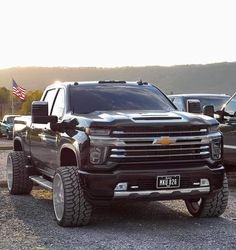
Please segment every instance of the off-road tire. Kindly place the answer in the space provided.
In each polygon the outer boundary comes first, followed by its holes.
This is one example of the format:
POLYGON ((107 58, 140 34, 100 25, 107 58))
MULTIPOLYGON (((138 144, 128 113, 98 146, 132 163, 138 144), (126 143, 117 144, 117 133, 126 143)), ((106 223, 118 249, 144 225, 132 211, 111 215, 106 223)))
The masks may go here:
POLYGON ((54 212, 57 222, 61 226, 66 227, 70 227, 83 226, 88 224, 90 220, 92 211, 92 206, 86 198, 83 190, 80 184, 79 176, 78 172, 78 168, 73 166, 64 166, 58 168, 54 178, 53 185, 53 200, 54 212), (60 180, 62 184, 61 188, 62 188, 64 192, 63 196, 64 196, 62 204, 64 203, 63 208, 63 212, 61 212, 61 216, 57 217, 56 207, 55 207, 57 203, 56 199, 56 195, 58 198, 58 194, 56 194, 56 189, 55 178, 60 180))
POLYGON ((29 177, 28 171, 26 167, 26 161, 24 152, 20 151, 13 151, 15 152, 10 152, 7 159, 7 177, 8 187, 10 194, 16 195, 23 194, 29 194, 33 188, 33 184, 29 177), (10 167, 12 171, 12 175, 13 176, 9 177, 9 167, 10 167))
POLYGON ((212 196, 206 198, 202 198, 200 199, 198 207, 196 207, 196 201, 187 200, 185 201, 186 205, 187 208, 190 214, 195 217, 218 217, 223 214, 227 206, 228 202, 228 197, 229 193, 228 188, 228 183, 226 175, 224 177, 223 186, 221 190, 212 196))

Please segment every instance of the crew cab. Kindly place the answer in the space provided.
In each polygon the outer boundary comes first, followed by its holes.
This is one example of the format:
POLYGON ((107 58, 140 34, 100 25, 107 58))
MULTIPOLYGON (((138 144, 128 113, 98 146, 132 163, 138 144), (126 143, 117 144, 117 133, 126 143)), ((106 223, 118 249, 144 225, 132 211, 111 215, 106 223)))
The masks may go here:
POLYGON ((34 182, 52 191, 54 212, 58 224, 62 226, 79 226, 89 224, 93 206, 105 205, 115 200, 140 200, 144 201, 184 199, 188 210, 194 217, 213 217, 220 216, 226 208, 228 199, 228 186, 222 159, 223 150, 222 135, 218 129, 218 122, 211 117, 179 112, 169 99, 155 86, 146 82, 106 81, 96 82, 70 82, 50 85, 45 90, 40 101, 32 103, 32 116, 24 116, 15 118, 14 133, 14 151, 9 154, 7 164, 8 189, 11 194, 27 194, 31 192, 34 182))

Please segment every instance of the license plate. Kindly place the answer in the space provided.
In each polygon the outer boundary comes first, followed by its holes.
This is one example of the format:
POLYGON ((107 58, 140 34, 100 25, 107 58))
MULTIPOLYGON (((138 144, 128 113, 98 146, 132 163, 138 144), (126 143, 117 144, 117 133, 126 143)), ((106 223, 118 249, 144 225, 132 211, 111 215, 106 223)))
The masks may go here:
POLYGON ((157 189, 164 188, 176 188, 180 187, 180 175, 170 175, 166 176, 157 176, 156 187, 157 189))

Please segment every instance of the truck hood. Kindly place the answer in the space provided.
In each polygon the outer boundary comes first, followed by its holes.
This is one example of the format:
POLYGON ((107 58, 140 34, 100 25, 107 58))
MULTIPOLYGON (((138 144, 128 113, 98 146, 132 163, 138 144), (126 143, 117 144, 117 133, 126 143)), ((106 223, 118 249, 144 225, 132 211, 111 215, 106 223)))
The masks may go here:
POLYGON ((135 126, 164 126, 168 125, 179 126, 199 126, 206 127, 220 124, 215 119, 208 116, 191 114, 186 112, 174 111, 169 112, 155 111, 151 110, 149 111, 145 111, 141 111, 137 112, 133 111, 109 111, 107 112, 99 111, 84 115, 76 116, 79 122, 80 126, 85 127, 100 127, 135 126))

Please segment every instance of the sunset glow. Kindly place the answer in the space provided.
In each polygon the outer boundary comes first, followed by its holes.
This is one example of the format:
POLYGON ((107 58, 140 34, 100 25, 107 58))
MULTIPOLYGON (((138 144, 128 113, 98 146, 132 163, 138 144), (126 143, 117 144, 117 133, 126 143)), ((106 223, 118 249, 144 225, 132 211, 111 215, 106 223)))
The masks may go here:
POLYGON ((202 64, 227 61, 236 61, 236 41, 235 28, 236 18, 235 14, 236 2, 232 0, 177 0, 89 0, 85 1, 75 0, 33 0, 9 0, 0 2, 0 30, 1 34, 0 45, 0 68, 19 66, 88 66, 105 67, 128 66, 163 65, 190 64, 202 64))

